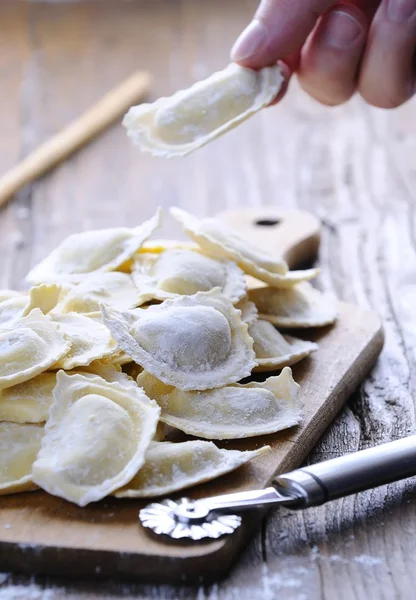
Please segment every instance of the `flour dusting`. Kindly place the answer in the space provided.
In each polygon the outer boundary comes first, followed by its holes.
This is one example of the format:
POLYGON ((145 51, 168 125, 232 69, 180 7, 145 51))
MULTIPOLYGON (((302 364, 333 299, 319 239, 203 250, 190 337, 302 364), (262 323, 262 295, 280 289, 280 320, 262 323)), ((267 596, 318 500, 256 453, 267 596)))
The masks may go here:
POLYGON ((353 558, 354 562, 361 564, 364 566, 368 567, 372 567, 374 566, 383 564, 383 560, 377 557, 369 555, 363 554, 360 555, 353 558))
POLYGON ((55 592, 51 589, 45 590, 33 583, 29 585, 11 585, 5 588, 0 589, 0 600, 55 600, 56 598, 55 592))

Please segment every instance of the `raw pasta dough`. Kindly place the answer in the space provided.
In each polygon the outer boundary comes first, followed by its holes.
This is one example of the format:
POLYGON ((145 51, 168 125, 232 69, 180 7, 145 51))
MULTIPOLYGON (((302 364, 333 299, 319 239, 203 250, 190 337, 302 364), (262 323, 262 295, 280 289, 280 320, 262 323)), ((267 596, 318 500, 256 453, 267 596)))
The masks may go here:
POLYGON ((315 278, 319 271, 315 269, 288 272, 288 266, 284 260, 271 256, 267 252, 252 245, 231 228, 217 220, 212 218, 198 219, 180 208, 171 208, 170 212, 181 224, 186 234, 199 245, 204 253, 215 258, 227 258, 236 262, 246 274, 250 275, 275 287, 293 287, 297 282, 315 278))
POLYGON ((71 344, 69 352, 53 365, 53 369, 61 369, 70 370, 80 366, 85 366, 96 360, 110 357, 116 353, 118 349, 117 344, 108 330, 101 321, 101 313, 94 313, 89 316, 76 313, 67 313, 69 314, 55 316, 54 320, 71 344))
POLYGON ((27 381, 4 390, 0 394, 0 421, 9 421, 19 423, 41 423, 47 421, 49 408, 52 402, 52 395, 56 382, 56 373, 45 372, 27 381))
POLYGON ((130 481, 144 463, 146 451, 155 433, 160 410, 156 403, 148 399, 142 389, 108 382, 99 377, 91 377, 78 374, 68 375, 61 371, 57 376, 57 383, 41 449, 33 466, 33 479, 41 488, 54 495, 62 497, 81 506, 103 498, 130 481))
POLYGON ((140 292, 140 304, 153 299, 164 300, 180 295, 192 295, 200 291, 209 291, 216 287, 220 289, 223 294, 235 303, 244 297, 247 289, 244 274, 234 262, 227 260, 216 260, 203 255, 197 251, 182 249, 173 249, 158 253, 142 252, 136 256, 132 273, 133 278, 140 292))
POLYGON ((161 214, 160 208, 153 217, 139 226, 131 229, 124 227, 109 229, 87 231, 69 236, 39 264, 32 269, 26 278, 29 283, 58 282, 73 283, 79 282, 92 273, 114 271, 131 258, 144 242, 160 224, 161 214))
POLYGON ((87 366, 78 368, 70 373, 80 373, 92 377, 96 377, 97 375, 110 383, 118 382, 124 387, 129 386, 137 387, 136 380, 129 375, 121 370, 121 366, 112 364, 97 360, 87 366))
POLYGON ((173 387, 165 385, 147 372, 143 372, 137 379, 137 383, 144 389, 147 395, 157 401, 162 410, 160 418, 163 422, 188 434, 208 439, 237 439, 273 433, 301 423, 302 408, 298 398, 299 385, 293 380, 290 368, 285 368, 279 376, 269 378, 263 383, 236 384, 221 388, 202 392, 184 392, 173 387))
MULTIPOLYGON (((146 241, 138 251, 138 254, 149 252, 154 253, 158 253, 163 252, 167 250, 177 249, 194 250, 199 250, 198 245, 192 242, 188 241, 165 239, 157 239, 155 240, 150 240, 146 241)), ((0 297, 1 300, 1 294, 0 297)))
POLYGON ((167 98, 161 98, 152 104, 143 104, 130 108, 123 121, 128 135, 139 148, 154 155, 171 157, 176 156, 183 156, 204 145, 236 126, 270 103, 280 90, 283 80, 280 67, 276 66, 266 67, 259 70, 252 70, 231 63, 225 70, 215 73, 205 80, 196 83, 187 90, 182 90, 167 98))
POLYGON ((26 381, 45 371, 69 351, 70 345, 63 334, 49 316, 44 315, 39 309, 34 309, 28 316, 18 320, 9 327, 0 329, 0 390, 26 381))
POLYGON ((61 287, 54 284, 42 284, 30 289, 28 295, 22 295, 13 296, 6 300, 0 302, 0 327, 9 326, 21 318, 28 315, 33 309, 38 308, 45 314, 49 313, 56 305, 61 293, 61 287))
POLYGON ((118 498, 142 498, 159 496, 172 493, 218 477, 236 469, 248 461, 266 452, 270 449, 267 445, 258 450, 242 452, 233 450, 218 449, 213 442, 199 441, 189 441, 181 443, 159 442, 152 443, 147 451, 145 463, 134 478, 125 486, 114 494, 118 498))
POLYGON ((253 302, 249 301, 247 297, 246 297, 236 305, 237 309, 241 311, 241 318, 249 327, 258 320, 258 313, 256 305, 253 302))
POLYGON ((229 301, 215 291, 208 293, 199 293, 194 296, 187 296, 172 300, 168 300, 157 306, 150 306, 147 310, 137 309, 129 313, 123 313, 103 307, 103 317, 105 323, 120 346, 135 362, 166 383, 184 390, 200 390, 218 387, 237 381, 250 374, 255 365, 252 339, 248 334, 247 325, 240 319, 240 313, 229 301))
POLYGON ((323 294, 304 281, 291 289, 279 289, 268 287, 249 290, 248 296, 257 306, 260 318, 268 321, 281 328, 301 328, 318 327, 333 324, 339 316, 335 298, 332 294, 323 294))
POLYGON ((258 365, 253 371, 258 372, 271 371, 295 364, 318 349, 318 345, 312 342, 306 341, 290 336, 280 334, 270 322, 262 320, 258 320, 249 327, 249 333, 254 341, 254 349, 258 365))
POLYGON ((22 317, 26 307, 28 303, 28 297, 23 295, 19 295, 17 296, 13 296, 0 302, 0 327, 5 327, 12 325, 16 321, 22 317))
POLYGON ((0 292, 0 302, 25 295, 25 293, 23 292, 7 289, 1 289, 0 292))
POLYGON ((2 422, 0 425, 0 495, 9 494, 33 490, 37 488, 32 479, 32 466, 39 450, 44 432, 43 426, 2 422))
POLYGON ((111 306, 120 310, 124 310, 136 307, 139 303, 139 293, 130 275, 122 272, 113 271, 111 272, 102 272, 88 276, 85 280, 71 288, 56 308, 56 313, 78 312, 79 313, 91 313, 100 311, 100 305, 105 304, 111 306))

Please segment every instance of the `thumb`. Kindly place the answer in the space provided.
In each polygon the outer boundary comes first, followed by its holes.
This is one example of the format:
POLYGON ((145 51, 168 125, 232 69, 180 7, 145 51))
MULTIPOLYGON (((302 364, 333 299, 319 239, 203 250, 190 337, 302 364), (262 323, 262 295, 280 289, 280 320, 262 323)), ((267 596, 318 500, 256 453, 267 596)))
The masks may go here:
POLYGON ((319 17, 340 0, 262 0, 258 9, 252 21, 241 34, 233 46, 231 53, 231 60, 250 68, 259 68, 273 64, 290 54, 297 53, 303 45, 319 17))

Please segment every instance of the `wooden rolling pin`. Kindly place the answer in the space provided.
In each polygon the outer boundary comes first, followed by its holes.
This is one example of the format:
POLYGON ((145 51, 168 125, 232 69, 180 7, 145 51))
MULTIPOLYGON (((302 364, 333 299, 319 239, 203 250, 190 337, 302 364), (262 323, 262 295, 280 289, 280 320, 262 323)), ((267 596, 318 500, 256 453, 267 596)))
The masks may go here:
POLYGON ((44 143, 8 172, 0 180, 0 207, 23 186, 41 176, 64 160, 82 146, 91 140, 124 114, 131 106, 141 100, 149 91, 151 83, 151 77, 149 73, 140 71, 130 77, 117 87, 105 95, 100 101, 56 135, 44 143))

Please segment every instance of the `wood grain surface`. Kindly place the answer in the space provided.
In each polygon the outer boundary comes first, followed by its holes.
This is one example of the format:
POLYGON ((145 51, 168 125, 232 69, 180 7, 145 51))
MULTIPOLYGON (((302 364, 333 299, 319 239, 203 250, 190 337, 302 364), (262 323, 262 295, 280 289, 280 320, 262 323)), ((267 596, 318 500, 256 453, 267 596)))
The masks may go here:
MULTIPOLYGON (((84 229, 136 222, 151 215, 155 205, 176 204, 205 216, 227 208, 269 206, 307 209, 323 220, 324 230, 319 262, 323 270, 319 284, 336 292, 341 298, 375 310, 384 318, 387 344, 376 367, 307 460, 313 462, 407 435, 415 431, 416 254, 415 169, 416 130, 415 101, 391 112, 371 109, 357 98, 336 110, 319 106, 300 91, 295 81, 286 100, 183 161, 162 161, 138 154, 127 142, 120 126, 111 130, 44 179, 21 191, 12 203, 0 211, 1 286, 18 286, 27 270, 68 233, 84 229)), ((230 46, 255 9, 254 0, 160 0, 83 2, 59 4, 20 1, 0 3, 0 171, 4 172, 100 98, 103 93, 136 69, 147 68, 155 75, 154 97, 171 92, 226 65, 230 46)), ((414 595, 416 508, 414 480, 408 480, 300 513, 281 511, 270 515, 230 576, 221 584, 205 587, 175 587, 43 578, 0 575, 0 599, 154 599, 240 600, 284 598, 288 600, 412 599, 414 595)), ((163 235, 179 233, 172 225, 163 235)))

